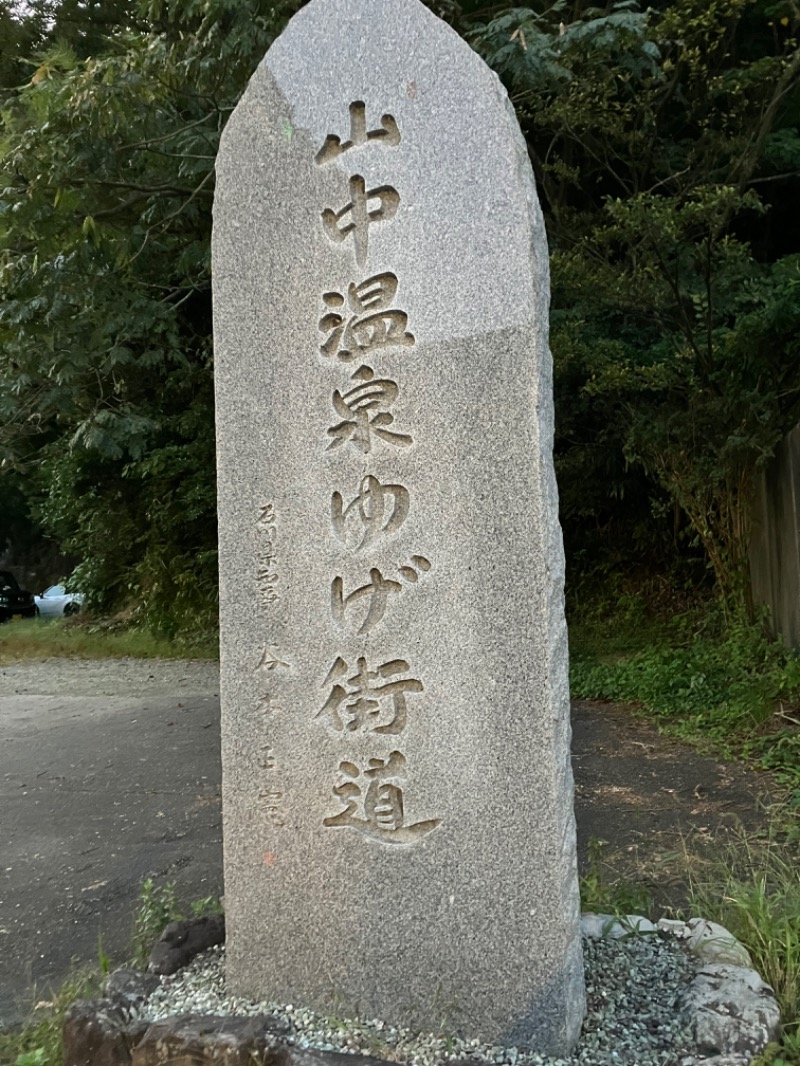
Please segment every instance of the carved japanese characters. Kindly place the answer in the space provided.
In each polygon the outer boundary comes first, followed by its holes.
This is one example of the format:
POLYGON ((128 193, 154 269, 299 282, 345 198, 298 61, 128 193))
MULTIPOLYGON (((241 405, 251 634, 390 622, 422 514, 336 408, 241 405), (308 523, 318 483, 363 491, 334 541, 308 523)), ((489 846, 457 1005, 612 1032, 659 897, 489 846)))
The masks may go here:
POLYGON ((547 248, 526 147, 504 89, 475 52, 419 0, 306 0, 273 44, 223 130, 216 170, 213 249, 219 512, 223 801, 228 981, 237 994, 428 1029, 440 1026, 482 1041, 568 1056, 582 1017, 581 952, 571 789, 562 559, 552 458, 551 370, 547 345, 547 248))

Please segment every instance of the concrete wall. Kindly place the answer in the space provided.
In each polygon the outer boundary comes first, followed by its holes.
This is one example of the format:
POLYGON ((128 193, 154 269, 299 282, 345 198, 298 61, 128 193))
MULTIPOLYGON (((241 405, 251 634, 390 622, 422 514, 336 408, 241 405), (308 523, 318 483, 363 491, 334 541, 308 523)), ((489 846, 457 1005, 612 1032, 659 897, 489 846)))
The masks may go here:
POLYGON ((781 443, 761 479, 754 511, 754 521, 750 549, 750 573, 755 604, 769 606, 773 632, 782 635, 787 644, 800 648, 800 426, 797 426, 781 443))

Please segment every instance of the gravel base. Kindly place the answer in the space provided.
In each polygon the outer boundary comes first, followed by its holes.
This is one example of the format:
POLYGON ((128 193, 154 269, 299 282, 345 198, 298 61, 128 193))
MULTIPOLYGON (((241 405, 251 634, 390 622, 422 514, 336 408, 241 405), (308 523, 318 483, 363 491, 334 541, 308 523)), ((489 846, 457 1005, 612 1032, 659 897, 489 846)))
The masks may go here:
POLYGON ((466 1059, 495 1066, 675 1066, 692 1066, 697 1052, 689 1036, 683 1007, 686 991, 695 971, 688 954, 672 939, 658 934, 620 939, 583 940, 586 972, 587 1014, 579 1043, 569 1059, 551 1059, 520 1049, 486 1045, 441 1034, 417 1033, 376 1020, 336 1020, 299 1007, 246 1000, 226 993, 224 971, 224 947, 212 948, 174 976, 162 978, 162 984, 141 1007, 141 1018, 154 1021, 179 1013, 202 1013, 220 1015, 272 1014, 287 1043, 304 1048, 366 1054, 416 1066, 443 1066, 450 1061, 466 1059))

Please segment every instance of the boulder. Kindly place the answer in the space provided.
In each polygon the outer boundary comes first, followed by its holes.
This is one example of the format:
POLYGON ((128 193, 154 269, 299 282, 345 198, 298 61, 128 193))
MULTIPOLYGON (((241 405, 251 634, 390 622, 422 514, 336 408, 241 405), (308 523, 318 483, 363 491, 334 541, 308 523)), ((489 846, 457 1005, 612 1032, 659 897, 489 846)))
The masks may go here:
POLYGON ((643 916, 633 915, 617 916, 605 914, 584 913, 581 917, 581 931, 583 936, 589 939, 600 939, 604 938, 619 939, 634 935, 648 933, 655 933, 658 929, 650 920, 643 916))
POLYGON ((687 945, 690 951, 697 956, 705 963, 715 963, 752 968, 752 960, 748 950, 726 929, 717 923, 699 918, 692 918, 686 923, 689 934, 687 945))
POLYGON ((124 1011, 111 998, 89 1001, 79 1001, 72 1005, 66 1014, 62 1029, 64 1056, 64 1066, 130 1066, 132 1048, 147 1027, 146 1023, 127 1023, 124 1011))
POLYGON ((760 1053, 768 1044, 777 1040, 780 1032, 780 1010, 772 990, 754 970, 739 966, 713 963, 705 965, 696 975, 687 993, 688 1022, 693 1036, 701 1052, 707 1055, 745 1055, 751 1057, 760 1053))
POLYGON ((128 1017, 136 1013, 147 998, 160 984, 160 978, 154 974, 126 967, 115 970, 107 979, 105 987, 105 997, 110 1000, 128 1017))
POLYGON ((199 954, 211 947, 225 942, 225 919, 223 914, 218 914, 171 922, 164 930, 151 952, 147 969, 152 973, 162 975, 173 974, 193 960, 199 954))
MULTIPOLYGON (((247 1018, 190 1014, 167 1018, 151 1025, 133 1051, 132 1066, 238 1066, 252 1066, 256 1062, 261 1066, 353 1066, 353 1055, 292 1047, 279 1043, 272 1029, 273 1019, 266 1015, 247 1018)), ((385 1066, 383 1060, 359 1055, 358 1066, 385 1066)))
POLYGON ((266 1066, 278 1066, 280 1059, 275 1039, 268 1031, 266 1016, 244 1017, 221 1017, 209 1015, 188 1014, 167 1018, 151 1024, 133 1052, 131 1066, 164 1066, 168 1063, 198 1066, 253 1066, 254 1061, 266 1066))

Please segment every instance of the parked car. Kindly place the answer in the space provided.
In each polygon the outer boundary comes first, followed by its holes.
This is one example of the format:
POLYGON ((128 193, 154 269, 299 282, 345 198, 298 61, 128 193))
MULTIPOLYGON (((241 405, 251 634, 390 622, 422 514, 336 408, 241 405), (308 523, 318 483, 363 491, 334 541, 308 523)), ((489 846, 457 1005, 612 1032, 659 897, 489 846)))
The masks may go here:
POLYGON ((79 611, 84 598, 81 593, 68 593, 63 585, 58 584, 48 588, 40 595, 35 597, 35 606, 40 617, 49 618, 73 615, 79 611))
POLYGON ((37 611, 34 596, 29 591, 21 589, 15 577, 9 571, 0 571, 0 623, 18 620, 24 618, 35 618, 37 611))

